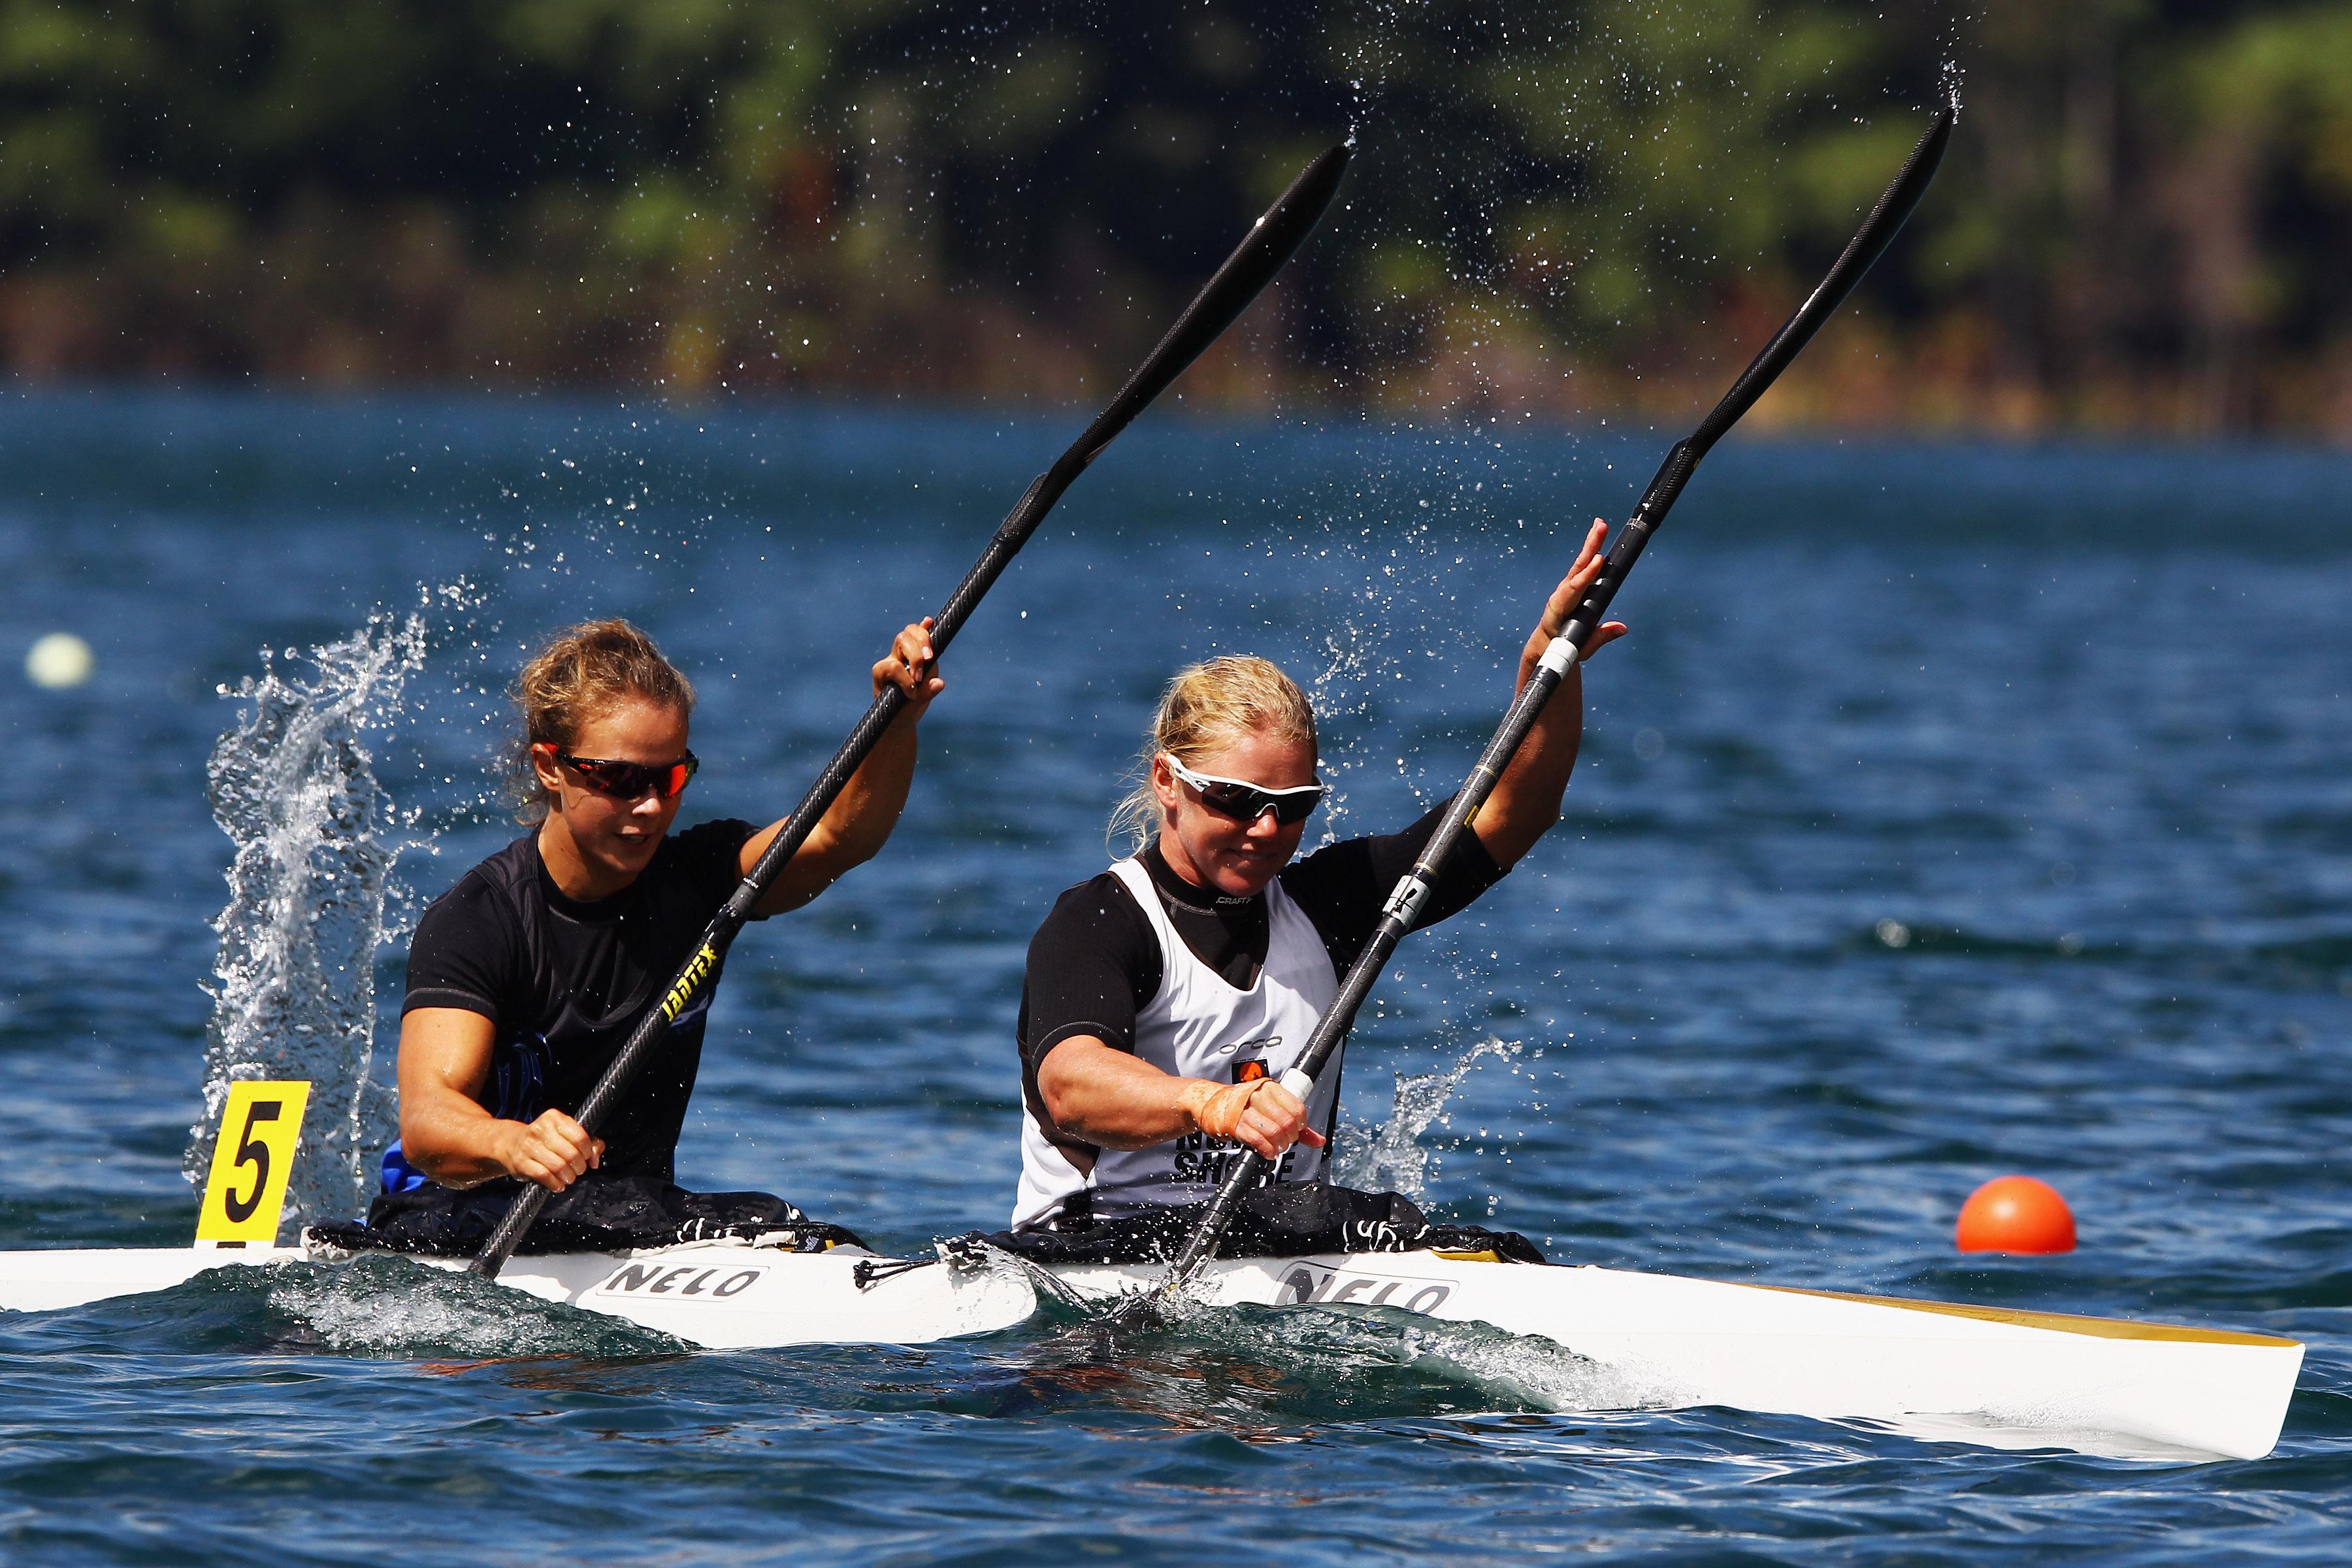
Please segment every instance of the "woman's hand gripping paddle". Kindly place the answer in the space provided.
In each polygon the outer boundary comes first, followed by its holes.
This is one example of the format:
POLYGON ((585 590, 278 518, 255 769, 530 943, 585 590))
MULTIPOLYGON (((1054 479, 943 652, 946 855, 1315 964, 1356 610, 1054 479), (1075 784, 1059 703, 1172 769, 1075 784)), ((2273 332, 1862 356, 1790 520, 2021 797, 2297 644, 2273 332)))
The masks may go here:
MULTIPOLYGON (((1764 348, 1694 433, 1673 447, 1609 551, 1601 574, 1540 660, 1414 866, 1395 887, 1372 939, 1352 966, 1296 1066, 1283 1076, 1283 1085, 1304 1102, 1402 938, 1409 931, 1456 840, 1491 793, 1559 683, 1599 627, 1619 586, 1706 453, 1755 403, 1836 310, 1893 238, 1921 197, 1937 168, 1955 121, 1954 109, 1940 110, 1914 152, 1823 280, 1764 348)), ((1223 1184, 1156 1292, 1137 1292, 1118 1310, 1119 1319, 1155 1312, 1162 1301, 1186 1286, 1211 1255, 1245 1191, 1261 1182, 1269 1162, 1248 1150, 1223 1184)))
MULTIPOLYGON (((1336 191, 1352 154, 1352 142, 1330 148, 1314 160, 1256 223, 1111 403, 1050 468, 1034 481, 936 617, 929 639, 936 655, 942 655, 975 607, 1063 494, 1111 441, 1240 316, 1313 229, 1336 191)), ((709 982, 725 952, 773 879, 785 867, 908 700, 895 685, 877 697, 710 926, 661 1000, 636 1027, 582 1105, 575 1119, 593 1134, 602 1125, 676 1017, 709 982)), ((478 1275, 494 1279, 550 1196, 545 1188, 525 1186, 470 1267, 478 1275)))

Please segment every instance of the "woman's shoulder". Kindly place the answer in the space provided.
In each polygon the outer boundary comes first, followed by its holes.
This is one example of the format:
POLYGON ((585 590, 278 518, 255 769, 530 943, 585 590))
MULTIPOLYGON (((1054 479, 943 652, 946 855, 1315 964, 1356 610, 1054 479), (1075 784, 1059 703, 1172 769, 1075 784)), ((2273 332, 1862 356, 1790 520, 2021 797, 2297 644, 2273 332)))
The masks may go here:
POLYGON ((420 912, 411 941, 412 969, 431 954, 453 952, 479 953, 510 951, 515 941, 514 929, 521 920, 529 876, 536 873, 536 845, 526 836, 477 864, 420 912))
POLYGON ((1150 924, 1131 891, 1114 870, 1106 870, 1062 890, 1033 939, 1032 948, 1069 943, 1098 943, 1108 940, 1124 946, 1134 936, 1150 937, 1150 924))
POLYGON ((1115 870, 1107 869, 1065 889, 1056 898, 1053 912, 1059 913, 1065 910, 1084 911, 1124 909, 1140 913, 1130 889, 1115 870))
POLYGON ((490 900, 510 905, 517 903, 519 891, 529 885, 537 873, 536 835, 526 835, 514 840, 470 868, 458 880, 426 906, 427 917, 438 910, 477 908, 490 900))

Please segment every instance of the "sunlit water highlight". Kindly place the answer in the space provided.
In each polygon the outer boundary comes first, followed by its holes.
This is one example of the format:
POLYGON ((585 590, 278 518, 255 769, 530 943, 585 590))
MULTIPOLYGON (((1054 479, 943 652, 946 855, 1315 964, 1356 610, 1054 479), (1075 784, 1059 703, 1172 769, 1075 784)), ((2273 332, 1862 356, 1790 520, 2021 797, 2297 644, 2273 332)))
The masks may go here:
MULTIPOLYGON (((2332 1152, 2352 1131, 2352 752, 2343 696, 2344 460, 2293 454, 1733 447, 1716 455, 1622 602, 1636 635, 1594 669, 1591 732, 1564 828, 1471 915, 1411 943, 1349 1053, 1351 1151, 1446 1215, 1511 1225, 1567 1261, 2230 1324, 2304 1337, 2314 1351, 2276 1457, 2213 1466, 2000 1450, 1845 1425, 1687 1408, 1556 1347, 1459 1327, 1301 1310, 1208 1314, 1105 1363, 1066 1312, 971 1342, 716 1354, 398 1261, 212 1276, 164 1294, 0 1321, 0 1547, 12 1562, 675 1561, 1025 1561, 1108 1548, 1138 1559, 1329 1563, 1551 1553, 1700 1562, 2332 1560, 2347 1511, 2346 1179, 2332 1152), (1975 1182, 2016 1168, 2053 1180, 2082 1215, 2084 1249, 2063 1259, 1957 1258, 1950 1218, 1975 1182)), ((215 963, 274 931, 267 881, 216 937, 223 873, 240 850, 212 819, 205 767, 247 679, 334 685, 299 649, 346 647, 373 613, 469 574, 482 599, 429 602, 422 668, 353 682, 381 715, 307 753, 370 757, 375 851, 320 850, 367 898, 429 897, 513 832, 494 807, 499 689, 530 636, 593 610, 646 622, 702 684, 693 816, 780 811, 863 705, 863 652, 944 594, 1063 425, 842 414, 63 399, 15 404, 0 447, 19 479, 0 518, 21 643, 63 626, 98 652, 85 688, 0 687, 25 795, 0 855, 0 1048, 16 1069, 0 1109, 0 1240, 11 1246, 176 1244, 193 1223, 182 1158, 205 1092, 215 963)), ((731 964, 682 1160, 698 1184, 769 1186, 898 1250, 1003 1219, 1014 1171, 1011 1021, 1025 939, 1058 889, 1100 867, 1103 821, 1158 683, 1182 658, 1252 647, 1318 676, 1349 833, 1398 822, 1452 786, 1492 723, 1538 595, 1581 518, 1622 512, 1653 444, 1166 425, 1136 431, 1089 474, 960 643, 908 818, 888 852, 803 913, 750 932, 731 964)), ((377 959, 369 1026, 348 980, 319 1023, 381 1075, 399 982, 396 945, 377 959)))

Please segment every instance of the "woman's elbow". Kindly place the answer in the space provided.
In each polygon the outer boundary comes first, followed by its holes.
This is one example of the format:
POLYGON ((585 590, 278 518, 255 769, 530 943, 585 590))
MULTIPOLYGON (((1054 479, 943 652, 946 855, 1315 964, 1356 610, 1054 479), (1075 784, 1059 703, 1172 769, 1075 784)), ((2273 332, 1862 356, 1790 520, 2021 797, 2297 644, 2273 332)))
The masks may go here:
POLYGON ((404 1161, 437 1183, 447 1184, 444 1179, 449 1152, 444 1140, 436 1135, 436 1128, 428 1118, 412 1111, 404 1104, 398 1124, 402 1155, 404 1161))
POLYGON ((404 1161, 438 1185, 456 1187, 465 1184, 455 1179, 456 1170, 449 1152, 434 1138, 429 1129, 415 1125, 404 1116, 401 1125, 401 1151, 404 1161))
POLYGON ((448 1104, 447 1097, 456 1091, 446 1089, 404 1091, 398 1119, 403 1158, 437 1184, 455 1188, 473 1184, 482 1179, 473 1172, 466 1138, 464 1111, 472 1111, 477 1118, 483 1114, 468 1098, 461 1108, 448 1104))
POLYGON ((426 1120, 413 1104, 414 1096, 404 1091, 401 1097, 397 1124, 398 1135, 404 1156, 421 1169, 425 1168, 424 1162, 436 1157, 439 1152, 426 1120))
POLYGON ((1106 1129, 1097 1125, 1099 1096, 1093 1092, 1084 1068, 1061 1059, 1073 1052, 1050 1051, 1037 1069, 1036 1081, 1039 1103, 1051 1127, 1061 1134, 1100 1147, 1120 1146, 1105 1139, 1106 1129))
POLYGON ((1483 816, 1477 826, 1478 839, 1499 868, 1507 871, 1514 868, 1561 819, 1561 813, 1556 804, 1548 810, 1534 813, 1515 810, 1500 820, 1491 822, 1483 816))
POLYGON ((823 891, 852 869, 876 858, 888 837, 887 830, 879 834, 855 832, 829 832, 821 825, 795 858, 794 868, 811 889, 810 897, 823 891))
POLYGON ((1037 1081, 1039 1103, 1052 1129, 1066 1135, 1085 1140, 1087 1131, 1081 1112, 1080 1099, 1063 1075, 1040 1071, 1037 1081))

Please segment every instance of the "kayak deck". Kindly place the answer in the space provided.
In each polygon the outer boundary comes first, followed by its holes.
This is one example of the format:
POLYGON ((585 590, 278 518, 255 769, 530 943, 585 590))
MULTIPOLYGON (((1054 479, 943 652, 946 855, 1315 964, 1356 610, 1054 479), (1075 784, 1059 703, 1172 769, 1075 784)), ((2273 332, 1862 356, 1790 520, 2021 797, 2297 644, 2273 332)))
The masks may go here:
MULTIPOLYGON (((2262 1458, 2275 1446, 2304 1355, 2300 1342, 2273 1336, 2158 1323, 1705 1280, 1589 1267, 1482 1264, 1423 1253, 1217 1262, 1203 1271, 1201 1292, 1206 1302, 1383 1307, 1536 1337, 1630 1375, 1660 1405, 1714 1405, 1751 1411, 1839 1419, 1968 1416, 2051 1432, 2107 1433, 2168 1448, 2233 1458, 2262 1458)), ((1155 1285, 1162 1271, 1148 1265, 1054 1269, 1066 1287, 1084 1296, 1103 1297, 1155 1285)))
MULTIPOLYGON (((1473 1255, 1419 1252, 1220 1260, 1205 1267, 1191 1293, 1210 1305, 1386 1310, 1539 1338, 1622 1374, 1646 1407, 1711 1405, 1822 1418, 1882 1420, 1923 1435, 1998 1443, 1993 1428, 2106 1434, 2194 1454, 2259 1458, 2275 1446, 2304 1355, 2301 1343, 2274 1336, 2130 1321, 1705 1280, 1590 1267, 1497 1264, 1473 1255)), ((498 1282, 541 1299, 615 1316, 714 1350, 834 1342, 910 1344, 1010 1328, 1033 1313, 1038 1288, 1092 1302, 1160 1285, 1159 1265, 1028 1265, 992 1253, 950 1249, 939 1264, 884 1259, 853 1247, 812 1255, 728 1238, 619 1255, 581 1254, 514 1258, 498 1282)), ((301 1248, 83 1249, 0 1253, 0 1309, 37 1311, 174 1287, 212 1268, 342 1259, 347 1253, 301 1248)), ((418 1259, 426 1266, 460 1270, 462 1259, 418 1259)))
MULTIPOLYGON (((613 1315, 709 1349, 762 1348, 813 1343, 916 1343, 1012 1327, 1035 1310, 1034 1289, 1017 1268, 1008 1265, 911 1268, 862 1279, 861 1265, 887 1261, 855 1247, 812 1254, 728 1237, 625 1253, 527 1256, 509 1260, 496 1283, 547 1300, 613 1315)), ((0 1310, 46 1310, 173 1288, 216 1268, 346 1261, 352 1255, 339 1248, 299 1247, 231 1250, 204 1248, 90 1249, 0 1252, 0 1310)), ((414 1257, 414 1264, 455 1272, 466 1268, 466 1259, 414 1257)))

